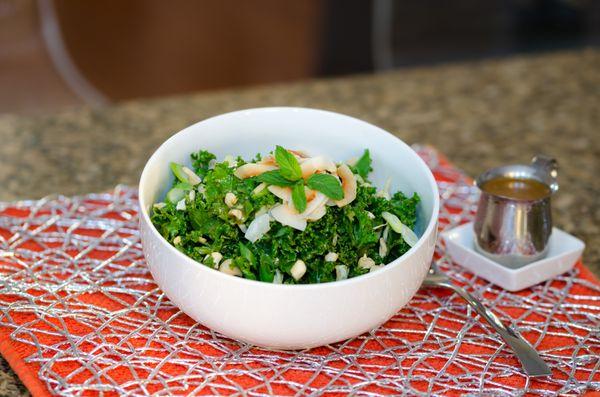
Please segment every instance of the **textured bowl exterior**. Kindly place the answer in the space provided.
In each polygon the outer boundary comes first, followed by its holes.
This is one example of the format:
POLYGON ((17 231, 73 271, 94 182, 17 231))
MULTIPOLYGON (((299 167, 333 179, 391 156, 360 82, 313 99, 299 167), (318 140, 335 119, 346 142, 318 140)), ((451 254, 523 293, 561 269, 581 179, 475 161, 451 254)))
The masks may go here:
POLYGON ((265 347, 281 349, 294 349, 314 347, 350 338, 372 329, 389 319, 413 297, 427 273, 435 247, 439 201, 435 181, 425 163, 403 142, 382 130, 365 122, 332 112, 300 108, 261 108, 229 113, 203 121, 185 129, 166 141, 147 162, 140 183, 140 227, 144 254, 153 277, 172 302, 196 321, 224 335, 265 347), (171 181, 168 168, 168 161, 188 162, 189 153, 202 148, 215 152, 219 158, 230 153, 252 158, 255 153, 271 150, 277 144, 318 154, 326 154, 337 160, 360 155, 365 147, 370 149, 375 169, 372 180, 379 185, 392 176, 392 191, 401 190, 408 194, 416 191, 422 198, 419 208, 419 242, 405 254, 378 271, 344 281, 311 285, 276 285, 229 276, 200 264, 175 249, 158 233, 150 221, 148 211, 152 204, 162 198, 171 181))

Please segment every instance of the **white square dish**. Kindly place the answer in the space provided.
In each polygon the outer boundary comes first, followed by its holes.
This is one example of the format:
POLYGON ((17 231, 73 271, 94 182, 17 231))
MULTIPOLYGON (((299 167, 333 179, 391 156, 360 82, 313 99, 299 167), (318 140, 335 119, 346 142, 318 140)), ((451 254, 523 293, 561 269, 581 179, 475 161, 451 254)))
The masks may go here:
POLYGON ((516 291, 524 289, 554 277, 571 269, 580 257, 585 247, 584 242, 577 238, 557 228, 553 228, 552 234, 550 238, 548 255, 544 258, 526 265, 520 268, 513 269, 504 266, 487 258, 476 251, 474 247, 474 238, 473 223, 467 223, 440 234, 445 242, 449 254, 453 261, 481 277, 509 291, 516 291))

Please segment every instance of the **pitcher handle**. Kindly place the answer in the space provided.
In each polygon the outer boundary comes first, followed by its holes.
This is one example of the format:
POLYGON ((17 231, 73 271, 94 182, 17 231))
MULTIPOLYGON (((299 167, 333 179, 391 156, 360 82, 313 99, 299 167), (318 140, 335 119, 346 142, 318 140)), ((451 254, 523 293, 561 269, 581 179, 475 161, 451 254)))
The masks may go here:
POLYGON ((558 164, 557 160, 551 157, 544 155, 539 154, 534 157, 531 162, 532 167, 536 169, 536 171, 540 173, 543 178, 549 182, 548 184, 552 191, 555 192, 557 191, 559 187, 557 179, 558 175, 558 164))

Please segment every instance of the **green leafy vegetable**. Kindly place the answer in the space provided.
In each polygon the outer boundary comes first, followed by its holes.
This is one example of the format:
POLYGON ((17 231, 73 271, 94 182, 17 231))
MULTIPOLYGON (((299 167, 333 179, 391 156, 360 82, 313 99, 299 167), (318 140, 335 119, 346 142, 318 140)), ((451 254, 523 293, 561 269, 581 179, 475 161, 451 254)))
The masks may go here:
POLYGON ((368 176, 368 175, 372 170, 370 154, 369 150, 367 148, 359 159, 354 166, 355 171, 365 180, 368 176))
POLYGON ((208 172, 210 163, 211 161, 216 159, 215 155, 205 150, 201 150, 191 154, 192 164, 194 171, 198 176, 203 177, 208 172))
POLYGON ((294 206, 298 212, 302 213, 306 209, 307 203, 307 199, 306 197, 304 185, 302 181, 297 182, 292 188, 292 199, 294 206))
POLYGON ((331 175, 323 173, 324 174, 314 174, 309 177, 307 181, 307 186, 311 189, 319 191, 326 195, 328 197, 334 200, 341 200, 344 196, 343 190, 341 185, 338 179, 331 175))
POLYGON ((239 245, 240 253, 244 259, 245 259, 251 264, 249 265, 255 266, 256 264, 256 259, 254 255, 250 249, 242 243, 240 241, 239 245))
POLYGON ((280 168, 280 172, 283 177, 291 181, 299 180, 302 176, 302 172, 299 164, 297 160, 294 155, 281 146, 277 146, 275 152, 275 158, 276 162, 280 168))
MULTIPOLYGON (((304 181, 295 158, 290 160, 291 153, 282 148, 284 160, 278 161, 280 169, 287 167, 290 172, 286 177, 280 170, 268 172, 259 177, 240 179, 234 175, 235 169, 223 161, 215 161, 214 154, 201 150, 191 155, 193 172, 202 177, 202 182, 194 186, 176 176, 174 184, 165 197, 165 202, 152 208, 151 220, 159 233, 179 250, 190 257, 214 269, 211 253, 219 252, 224 260, 231 259, 231 266, 240 270, 243 278, 265 282, 281 282, 285 284, 330 282, 336 280, 335 266, 347 266, 349 278, 368 273, 369 269, 358 267, 358 260, 365 255, 379 264, 386 264, 408 251, 417 238, 412 231, 416 224, 419 195, 406 196, 401 192, 396 192, 388 199, 376 196, 377 188, 358 179, 356 198, 349 204, 342 207, 326 206, 324 215, 315 221, 309 220, 302 232, 272 219, 263 235, 253 243, 245 237, 245 230, 250 230, 252 221, 282 201, 265 189, 254 192, 259 183, 292 187, 292 204, 301 213, 308 207, 304 181), (307 271, 298 282, 291 277, 290 269, 299 258, 306 263, 307 271), (384 237, 382 232, 388 223, 391 225, 386 236, 386 252, 381 257, 379 239, 384 237), (226 193, 235 194, 237 201, 231 209, 225 202, 226 193), (325 262, 325 254, 333 252, 339 256, 335 262, 325 262), (241 218, 229 215, 233 209, 242 213, 241 218), (177 209, 177 204, 185 198, 185 209, 177 209)), ((321 192, 333 200, 340 196, 341 186, 334 176, 316 173, 306 180, 306 187, 321 192)), ((366 150, 352 169, 366 181, 371 167, 370 154, 366 150)), ((244 159, 237 158, 237 167, 245 163, 244 159)), ((181 170, 175 166, 171 170, 175 173, 181 170)), ((253 161, 261 161, 258 154, 253 161)))
POLYGON ((267 282, 273 282, 275 274, 273 267, 274 266, 273 261, 271 257, 264 253, 260 255, 259 270, 259 280, 267 282))
POLYGON ((189 182, 188 177, 183 171, 183 166, 180 164, 174 162, 170 162, 170 167, 175 177, 181 182, 187 183, 189 182))
POLYGON ((295 184, 295 182, 285 178, 282 174, 280 170, 271 170, 273 171, 268 171, 261 174, 256 177, 256 180, 272 185, 279 186, 291 186, 295 184))

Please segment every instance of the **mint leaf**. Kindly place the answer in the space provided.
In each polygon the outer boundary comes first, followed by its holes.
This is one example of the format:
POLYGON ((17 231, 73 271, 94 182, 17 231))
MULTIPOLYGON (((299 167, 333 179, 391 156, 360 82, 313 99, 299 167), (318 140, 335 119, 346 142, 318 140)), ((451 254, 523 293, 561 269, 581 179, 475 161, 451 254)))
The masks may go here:
POLYGON ((324 194, 328 197, 334 200, 341 200, 344 196, 343 190, 341 185, 339 181, 333 176, 328 174, 314 174, 309 177, 307 181, 307 186, 311 189, 319 191, 324 194))
POLYGON ((292 200, 295 207, 298 212, 301 213, 305 210, 307 205, 307 201, 305 193, 304 182, 300 181, 293 185, 292 192, 292 200))
POLYGON ((278 145, 275 151, 275 158, 276 162, 280 168, 280 172, 283 177, 291 181, 296 181, 302 177, 302 174, 300 166, 295 156, 284 148, 278 145))
POLYGON ((281 174, 280 170, 271 170, 273 171, 268 171, 261 174, 256 177, 256 180, 272 185, 279 186, 290 186, 294 185, 294 182, 287 179, 281 174))
POLYGON ((368 149, 366 149, 363 154, 357 162, 354 167, 354 168, 359 175, 364 179, 366 179, 368 175, 372 170, 370 154, 368 149))

